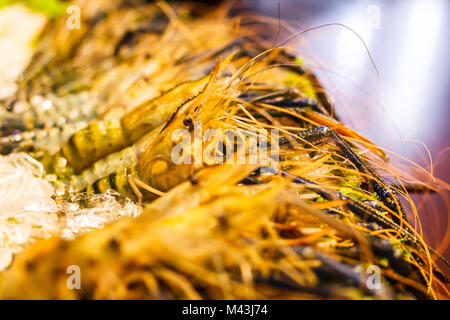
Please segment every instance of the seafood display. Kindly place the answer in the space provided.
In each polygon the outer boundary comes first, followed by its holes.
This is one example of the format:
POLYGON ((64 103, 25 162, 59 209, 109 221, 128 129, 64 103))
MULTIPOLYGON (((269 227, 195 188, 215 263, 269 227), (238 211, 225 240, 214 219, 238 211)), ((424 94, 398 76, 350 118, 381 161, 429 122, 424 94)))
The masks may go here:
POLYGON ((25 154, 42 168, 41 176, 53 189, 53 200, 61 207, 77 202, 82 210, 84 199, 106 195, 142 208, 142 214, 133 213, 69 237, 54 235, 27 245, 0 274, 0 298, 11 299, 432 299, 449 298, 448 262, 423 240, 421 231, 410 221, 416 208, 407 191, 413 188, 389 169, 385 150, 341 122, 331 100, 315 75, 294 51, 281 42, 277 46, 261 35, 264 22, 246 23, 239 14, 231 14, 228 1, 215 8, 193 3, 104 0, 94 1, 78 0, 69 3, 81 12, 79 28, 67 28, 67 14, 50 20, 42 33, 32 60, 19 79, 17 92, 0 103, 0 153, 6 156, 25 154), (67 287, 68 266, 77 266, 82 272, 79 290, 67 287))

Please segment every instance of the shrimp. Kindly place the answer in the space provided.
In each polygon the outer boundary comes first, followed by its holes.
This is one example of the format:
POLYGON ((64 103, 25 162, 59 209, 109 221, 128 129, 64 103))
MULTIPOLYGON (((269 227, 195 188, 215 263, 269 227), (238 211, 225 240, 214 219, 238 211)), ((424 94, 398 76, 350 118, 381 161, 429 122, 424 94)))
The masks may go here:
MULTIPOLYGON (((172 142, 170 133, 177 128, 182 128, 184 119, 200 104, 209 96, 219 71, 219 63, 217 63, 215 68, 211 74, 207 78, 206 84, 199 93, 192 98, 179 105, 163 128, 145 150, 144 154, 140 158, 139 163, 115 172, 110 175, 96 181, 91 185, 87 187, 86 191, 103 192, 109 189, 113 189, 126 196, 142 201, 143 197, 135 184, 138 184, 154 194, 161 195, 162 193, 148 185, 149 180, 146 171, 152 171, 154 154, 157 154, 159 158, 170 157, 172 142), (146 161, 151 157, 152 161, 146 161), (142 183, 140 178, 144 179, 142 183)), ((132 119, 137 119, 132 122, 133 134, 140 131, 146 130, 152 123, 146 119, 145 122, 140 122, 139 114, 143 111, 138 109, 139 113, 133 115, 132 119)), ((136 136, 133 136, 129 139, 131 140, 136 136)), ((202 80, 202 84, 206 80, 202 80)), ((183 179, 182 175, 179 179, 183 179)))
MULTIPOLYGON (((39 129, 44 127, 48 128, 77 120, 79 112, 84 116, 83 120, 94 120, 102 111, 98 103, 91 103, 92 97, 97 98, 99 93, 92 86, 93 79, 100 77, 113 65, 117 65, 116 59, 113 55, 115 45, 123 35, 123 25, 131 28, 139 24, 141 20, 151 20, 157 16, 157 11, 154 5, 146 5, 137 10, 133 8, 122 8, 118 10, 109 8, 114 11, 108 14, 107 5, 103 4, 99 9, 97 18, 93 13, 92 19, 97 21, 80 21, 92 27, 89 33, 85 33, 89 28, 85 27, 68 37, 64 34, 70 29, 58 25, 67 21, 66 17, 50 22, 41 43, 42 48, 38 50, 29 66, 20 79, 17 94, 6 101, 9 112, 0 123, 1 128, 14 127, 23 130, 39 129), (55 43, 48 43, 66 37, 75 43, 64 40, 62 47, 55 43), (55 32, 65 33, 56 36, 55 32), (34 103, 37 99, 41 100, 38 104, 34 103), (18 124, 22 124, 22 128, 18 128, 18 124), (69 50, 73 44, 75 47, 69 50), (94 104, 94 108, 89 107, 94 104)), ((82 14, 83 19, 90 14, 86 11, 82 14)))
POLYGON ((110 189, 116 190, 123 195, 134 199, 134 194, 127 187, 126 182, 128 174, 134 174, 134 167, 138 162, 144 152, 154 140, 157 135, 161 131, 162 127, 158 127, 148 133, 133 145, 122 150, 111 154, 97 161, 91 166, 78 175, 72 175, 68 184, 66 181, 60 181, 57 185, 57 193, 65 194, 69 193, 86 191, 96 193, 103 193, 110 189), (108 179, 98 180, 104 177, 108 177, 108 179))
POLYGON ((175 87, 159 97, 152 100, 137 107, 124 115, 118 120, 97 121, 91 124, 87 127, 75 133, 61 148, 61 154, 75 171, 79 171, 87 167, 94 162, 110 154, 133 144, 144 135, 167 121, 179 105, 185 100, 197 95, 203 89, 210 76, 206 76, 198 80, 185 82, 175 87))
MULTIPOLYGON (((218 79, 219 69, 228 64, 233 56, 229 56, 222 65, 218 62, 208 80, 207 84, 199 94, 180 105, 167 122, 164 127, 142 155, 138 164, 125 168, 97 181, 86 189, 87 191, 104 192, 111 188, 129 197, 131 189, 134 193, 133 199, 137 199, 140 203, 144 200, 151 200, 169 190, 187 179, 204 166, 213 165, 215 161, 209 161, 208 157, 203 157, 202 150, 200 163, 191 160, 196 157, 196 149, 195 142, 183 148, 184 156, 181 162, 174 160, 174 149, 180 142, 177 133, 181 129, 189 138, 189 142, 194 134, 194 123, 201 123, 204 131, 216 128, 240 131, 244 128, 227 123, 226 119, 237 110, 237 99, 241 92, 238 88, 240 83, 232 77, 228 79, 218 79), (117 177, 120 178, 121 183, 117 184, 117 177), (140 189, 144 190, 145 194, 140 193, 140 189)), ((200 139, 199 143, 203 145, 203 149, 212 151, 216 146, 217 141, 213 140, 207 141, 200 139)), ((139 126, 133 126, 133 133, 139 132, 139 126)), ((235 153, 231 153, 227 157, 233 157, 235 153)), ((250 67, 246 66, 244 70, 250 67)), ((243 73, 242 69, 239 73, 243 73)))
POLYGON ((10 268, 0 274, 0 298, 22 298, 85 299, 166 298, 244 299, 292 297, 359 299, 363 297, 377 299, 418 298, 434 297, 434 289, 429 290, 422 284, 417 270, 410 270, 405 276, 400 269, 388 266, 380 266, 380 285, 375 289, 365 285, 368 279, 364 269, 358 271, 358 266, 364 268, 383 259, 364 255, 353 258, 352 250, 362 251, 365 244, 392 255, 390 262, 407 263, 396 252, 388 240, 377 236, 369 237, 367 233, 325 214, 310 202, 298 198, 299 190, 285 178, 275 179, 263 186, 246 186, 239 183, 257 167, 250 165, 222 165, 201 169, 195 176, 195 184, 190 181, 183 182, 149 205, 137 219, 128 218, 69 242, 57 237, 40 241, 17 256, 10 268), (66 270, 69 265, 78 265, 83 271, 81 290, 72 290, 66 286, 67 275, 66 270))

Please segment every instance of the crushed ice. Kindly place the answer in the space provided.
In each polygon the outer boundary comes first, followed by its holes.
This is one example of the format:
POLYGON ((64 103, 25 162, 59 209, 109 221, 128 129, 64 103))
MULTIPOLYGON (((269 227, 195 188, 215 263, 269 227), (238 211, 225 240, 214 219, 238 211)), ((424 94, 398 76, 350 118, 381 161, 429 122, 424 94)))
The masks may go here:
POLYGON ((107 224, 123 217, 135 217, 140 214, 141 208, 131 201, 124 198, 112 191, 99 195, 89 195, 81 194, 72 196, 68 201, 56 201, 52 198, 54 190, 51 184, 42 178, 44 171, 40 163, 24 153, 19 153, 6 156, 0 156, 0 270, 4 269, 11 263, 13 255, 23 250, 26 245, 38 239, 47 238, 57 234, 66 239, 73 239, 77 236, 94 229, 102 228, 107 224))

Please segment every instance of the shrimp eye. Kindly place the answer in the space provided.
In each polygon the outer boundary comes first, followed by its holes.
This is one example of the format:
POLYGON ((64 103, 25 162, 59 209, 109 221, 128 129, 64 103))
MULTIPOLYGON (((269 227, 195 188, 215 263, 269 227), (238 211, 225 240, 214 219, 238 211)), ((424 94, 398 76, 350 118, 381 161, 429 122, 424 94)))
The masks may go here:
POLYGON ((193 121, 191 117, 187 117, 183 119, 183 124, 191 130, 193 126, 193 121))

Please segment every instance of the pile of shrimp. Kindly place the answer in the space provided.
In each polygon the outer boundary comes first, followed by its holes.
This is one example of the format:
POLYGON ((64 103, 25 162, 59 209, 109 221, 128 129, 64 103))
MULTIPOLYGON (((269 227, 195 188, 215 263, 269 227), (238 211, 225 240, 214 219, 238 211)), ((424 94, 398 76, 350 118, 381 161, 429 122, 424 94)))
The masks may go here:
POLYGON ((407 221, 407 211, 413 205, 403 184, 392 184, 380 173, 388 166, 385 151, 340 122, 325 91, 316 78, 287 48, 269 45, 257 35, 258 26, 240 24, 239 16, 229 17, 227 4, 212 11, 189 4, 168 5, 165 1, 150 5, 142 1, 80 1, 73 2, 83 11, 82 29, 72 31, 64 27, 65 17, 50 22, 33 59, 20 80, 18 92, 2 104, 0 148, 1 153, 25 152, 45 167, 45 178, 54 186, 56 202, 69 202, 74 198, 114 191, 144 207, 138 218, 125 218, 71 240, 55 237, 37 242, 16 256, 11 266, 0 274, 0 298, 83 299, 437 299, 449 296, 448 280, 434 260, 446 260, 426 244, 420 234, 407 221), (81 272, 80 285, 75 289, 68 285, 68 267, 77 266, 81 272))

